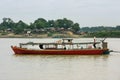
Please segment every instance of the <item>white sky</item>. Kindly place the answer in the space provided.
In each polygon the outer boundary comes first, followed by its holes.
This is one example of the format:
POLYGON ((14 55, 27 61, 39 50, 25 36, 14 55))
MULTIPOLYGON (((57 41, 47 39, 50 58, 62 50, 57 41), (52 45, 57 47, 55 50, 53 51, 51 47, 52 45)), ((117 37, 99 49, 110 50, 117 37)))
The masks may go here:
POLYGON ((0 23, 2 22, 2 18, 7 17, 11 18, 13 21, 17 22, 18 20, 22 20, 27 23, 33 22, 35 20, 39 18, 43 18, 47 20, 52 20, 61 19, 65 18, 70 19, 75 22, 79 23, 81 27, 92 26, 113 26, 120 25, 120 0, 0 0, 0 23))

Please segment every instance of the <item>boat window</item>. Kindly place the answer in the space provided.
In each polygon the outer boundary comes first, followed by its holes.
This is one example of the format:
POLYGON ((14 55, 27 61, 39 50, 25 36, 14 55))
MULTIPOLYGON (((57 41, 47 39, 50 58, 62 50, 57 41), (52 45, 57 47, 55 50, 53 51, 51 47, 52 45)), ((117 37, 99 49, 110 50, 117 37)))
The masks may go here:
POLYGON ((68 40, 68 42, 71 42, 71 40, 68 40))
POLYGON ((41 49, 43 49, 43 44, 40 44, 39 47, 41 49))

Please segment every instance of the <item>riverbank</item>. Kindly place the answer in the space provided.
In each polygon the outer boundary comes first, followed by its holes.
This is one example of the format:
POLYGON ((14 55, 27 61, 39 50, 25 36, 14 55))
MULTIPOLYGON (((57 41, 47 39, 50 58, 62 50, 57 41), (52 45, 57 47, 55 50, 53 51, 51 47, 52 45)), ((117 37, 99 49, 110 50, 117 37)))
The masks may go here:
POLYGON ((79 34, 75 34, 71 32, 67 32, 65 33, 48 33, 34 34, 20 34, 8 33, 6 34, 0 33, 0 38, 93 38, 94 36, 98 38, 104 38, 102 37, 113 38, 120 38, 120 32, 103 32, 89 33, 79 34))
POLYGON ((67 34, 33 34, 29 35, 23 34, 19 34, 9 33, 11 34, 3 35, 0 34, 0 38, 64 38, 62 37, 67 38, 78 38, 83 37, 83 35, 71 34, 73 35, 67 34))

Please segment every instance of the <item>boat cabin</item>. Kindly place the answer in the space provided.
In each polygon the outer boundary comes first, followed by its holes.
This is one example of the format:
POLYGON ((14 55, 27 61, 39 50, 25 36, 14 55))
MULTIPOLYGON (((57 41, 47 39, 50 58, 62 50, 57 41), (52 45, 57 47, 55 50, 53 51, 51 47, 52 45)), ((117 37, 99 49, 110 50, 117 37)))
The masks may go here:
POLYGON ((64 38, 64 39, 56 41, 57 42, 51 43, 35 43, 31 42, 25 43, 20 43, 20 48, 34 49, 49 50, 72 50, 87 49, 107 49, 107 43, 106 42, 102 42, 102 45, 101 42, 97 42, 93 43, 95 42, 91 42, 77 43, 73 42, 73 39, 68 39, 64 38))

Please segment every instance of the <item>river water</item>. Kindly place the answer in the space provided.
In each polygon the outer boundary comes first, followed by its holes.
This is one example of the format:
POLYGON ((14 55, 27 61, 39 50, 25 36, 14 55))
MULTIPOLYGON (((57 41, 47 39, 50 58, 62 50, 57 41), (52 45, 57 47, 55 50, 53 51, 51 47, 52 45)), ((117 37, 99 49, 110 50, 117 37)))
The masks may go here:
MULTIPOLYGON (((36 42, 47 42, 52 41, 50 42, 54 42, 58 39, 45 39, 27 38, 29 39, 21 38, 0 38, 0 80, 120 80, 120 53, 111 52, 109 55, 14 55, 14 54, 10 47, 12 45, 18 45, 18 43, 23 42, 33 41, 36 42)), ((109 49, 116 51, 120 51, 120 38, 109 38, 105 40, 108 42, 109 49)), ((89 38, 85 38, 83 39, 75 39, 75 41, 81 40, 79 41, 93 40, 89 38)))

